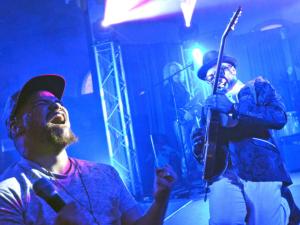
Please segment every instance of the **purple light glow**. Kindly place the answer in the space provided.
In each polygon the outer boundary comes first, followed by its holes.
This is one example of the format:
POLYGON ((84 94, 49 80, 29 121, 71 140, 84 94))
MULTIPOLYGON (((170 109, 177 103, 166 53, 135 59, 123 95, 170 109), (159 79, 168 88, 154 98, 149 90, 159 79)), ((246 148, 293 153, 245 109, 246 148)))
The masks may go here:
POLYGON ((107 0, 105 8, 104 19, 102 22, 102 26, 107 26, 124 22, 135 20, 151 18, 170 14, 182 11, 186 20, 186 24, 190 24, 190 22, 197 0, 144 0, 134 0, 136 1, 128 0, 121 0, 123 1, 115 0, 107 0))

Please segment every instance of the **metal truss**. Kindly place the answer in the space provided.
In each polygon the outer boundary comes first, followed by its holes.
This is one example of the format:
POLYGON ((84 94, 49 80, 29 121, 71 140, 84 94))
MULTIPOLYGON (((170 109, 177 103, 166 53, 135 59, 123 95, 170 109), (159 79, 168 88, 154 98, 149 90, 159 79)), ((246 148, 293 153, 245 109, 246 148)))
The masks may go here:
POLYGON ((106 135, 110 159, 111 163, 119 172, 127 186, 131 191, 137 197, 142 195, 142 187, 134 137, 130 110, 128 98, 127 89, 120 46, 111 41, 105 41, 103 42, 96 42, 93 47, 96 65, 99 88, 106 132, 106 135))

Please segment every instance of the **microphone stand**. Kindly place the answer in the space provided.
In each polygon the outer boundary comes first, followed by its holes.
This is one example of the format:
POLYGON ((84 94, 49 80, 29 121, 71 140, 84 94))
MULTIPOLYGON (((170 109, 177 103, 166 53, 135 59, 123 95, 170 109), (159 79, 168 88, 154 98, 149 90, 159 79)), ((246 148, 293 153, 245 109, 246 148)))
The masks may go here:
MULTIPOLYGON (((158 82, 152 85, 150 89, 143 91, 140 92, 140 96, 147 94, 156 87, 157 87, 165 83, 166 81, 169 82, 170 88, 170 92, 171 100, 175 113, 175 119, 172 123, 173 131, 175 134, 177 149, 181 150, 180 165, 180 169, 182 173, 182 177, 184 181, 184 185, 188 183, 187 178, 188 173, 187 168, 187 162, 186 149, 188 145, 184 143, 187 139, 182 135, 184 135, 181 123, 179 119, 179 114, 177 106, 178 106, 175 95, 175 91, 173 77, 174 77, 189 68, 193 66, 193 64, 189 64, 169 76, 158 82)), ((159 164, 157 162, 157 154, 154 141, 153 138, 153 130, 152 119, 150 119, 150 133, 149 137, 151 142, 153 152, 155 161, 155 164, 159 164)))
POLYGON ((177 148, 180 149, 181 149, 181 170, 183 178, 186 179, 187 177, 187 160, 185 152, 186 152, 186 147, 184 142, 185 142, 184 134, 182 130, 182 126, 180 120, 179 121, 179 116, 177 104, 175 96, 174 83, 173 79, 174 75, 178 74, 178 71, 169 77, 168 78, 171 89, 171 96, 175 113, 175 123, 173 128, 175 132, 176 139, 179 138, 179 140, 176 140, 177 148))
POLYGON ((166 79, 163 80, 166 81, 167 79, 170 85, 172 102, 175 112, 175 121, 173 121, 173 129, 175 133, 177 149, 180 150, 181 154, 180 160, 181 166, 180 168, 182 173, 182 188, 176 191, 174 191, 174 195, 178 197, 188 197, 192 194, 195 189, 199 189, 201 187, 196 186, 189 180, 191 175, 190 166, 188 166, 188 159, 187 155, 189 146, 187 137, 186 132, 187 126, 183 126, 179 118, 178 106, 175 95, 175 91, 173 77, 182 71, 186 69, 192 65, 189 65, 184 68, 178 71, 171 75, 166 79))
POLYGON ((193 66, 193 63, 190 64, 186 65, 186 66, 172 74, 166 78, 165 78, 159 82, 155 83, 152 87, 154 87, 158 86, 162 83, 163 83, 168 80, 169 82, 171 77, 172 78, 183 71, 184 71, 189 68, 193 66))
POLYGON ((170 81, 170 78, 172 78, 178 74, 179 73, 193 66, 192 62, 191 64, 188 65, 177 71, 166 78, 165 78, 162 80, 152 85, 151 84, 151 89, 149 88, 145 90, 142 90, 139 94, 140 96, 148 93, 149 91, 150 90, 151 90, 156 87, 159 86, 166 81, 170 81))
MULTIPOLYGON (((188 162, 187 155, 186 156, 188 145, 189 147, 187 138, 185 134, 185 128, 182 124, 179 117, 178 106, 175 94, 174 82, 173 77, 177 75, 188 68, 192 66, 192 64, 190 64, 179 70, 177 71, 168 77, 164 79, 163 79, 162 83, 168 80, 170 86, 171 94, 172 101, 175 113, 175 120, 173 124, 173 129, 175 133, 177 149, 181 150, 181 168, 182 176, 184 183, 188 183, 187 178, 188 180, 189 171, 187 163, 188 162)), ((190 187, 187 189, 191 189, 190 187)), ((181 84, 180 80, 179 83, 181 84)), ((187 92, 190 94, 188 91, 187 92)))

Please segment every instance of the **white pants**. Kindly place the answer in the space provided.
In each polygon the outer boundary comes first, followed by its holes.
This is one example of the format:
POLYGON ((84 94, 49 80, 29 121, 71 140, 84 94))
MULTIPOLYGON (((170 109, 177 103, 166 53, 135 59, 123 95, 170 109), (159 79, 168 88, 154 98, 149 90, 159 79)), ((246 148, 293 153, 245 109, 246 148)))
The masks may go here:
POLYGON ((225 177, 213 183, 210 187, 209 201, 210 221, 210 225, 285 225, 288 223, 288 219, 290 212, 287 201, 281 197, 281 182, 250 182, 241 180, 241 184, 233 184, 232 181, 225 177))

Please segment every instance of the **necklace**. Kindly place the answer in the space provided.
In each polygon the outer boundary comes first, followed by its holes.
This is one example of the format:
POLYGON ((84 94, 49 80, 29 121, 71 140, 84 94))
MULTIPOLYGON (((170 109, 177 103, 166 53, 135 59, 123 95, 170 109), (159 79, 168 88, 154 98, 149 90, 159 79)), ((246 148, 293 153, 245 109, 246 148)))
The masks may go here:
POLYGON ((95 223, 99 225, 100 225, 94 213, 94 211, 93 207, 91 203, 91 199, 88 191, 82 176, 80 168, 78 167, 78 163, 75 161, 74 163, 72 159, 69 159, 71 166, 70 164, 70 169, 68 169, 69 173, 71 170, 73 165, 75 168, 75 174, 77 171, 81 185, 82 189, 83 188, 88 201, 88 208, 71 193, 67 190, 63 184, 56 179, 55 174, 51 173, 53 172, 48 171, 51 175, 52 180, 56 186, 58 186, 70 197, 78 204, 83 208, 87 210, 92 216, 95 223))

